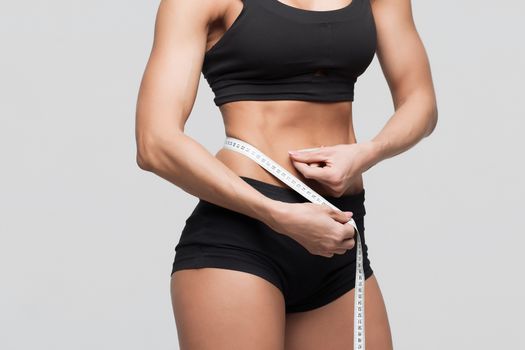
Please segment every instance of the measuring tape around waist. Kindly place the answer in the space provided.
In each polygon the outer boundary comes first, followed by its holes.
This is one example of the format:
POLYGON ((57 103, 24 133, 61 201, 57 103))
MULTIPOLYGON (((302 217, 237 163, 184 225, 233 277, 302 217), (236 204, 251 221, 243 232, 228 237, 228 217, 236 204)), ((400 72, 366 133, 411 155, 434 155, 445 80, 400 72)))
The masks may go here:
MULTIPOLYGON (((224 144, 224 148, 238 152, 252 159, 269 172, 283 182, 307 199, 314 203, 325 204, 336 210, 342 211, 328 201, 296 177, 255 147, 248 143, 233 137, 227 137, 224 144)), ((354 350, 365 350, 365 324, 364 320, 365 312, 365 303, 364 296, 365 280, 363 264, 363 254, 360 233, 352 217, 346 224, 350 223, 355 229, 356 249, 356 271, 354 295, 354 350)))

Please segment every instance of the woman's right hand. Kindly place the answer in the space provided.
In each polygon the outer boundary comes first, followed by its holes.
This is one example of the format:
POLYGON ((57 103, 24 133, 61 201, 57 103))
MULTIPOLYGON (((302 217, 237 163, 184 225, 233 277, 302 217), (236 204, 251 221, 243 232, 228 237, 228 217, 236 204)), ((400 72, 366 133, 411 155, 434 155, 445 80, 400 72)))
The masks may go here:
POLYGON ((348 211, 342 211, 333 209, 327 205, 309 202, 299 203, 290 203, 277 201, 274 214, 270 222, 266 222, 270 228, 295 240, 299 243, 312 254, 331 257, 335 254, 343 254, 348 250, 353 248, 355 244, 354 236, 356 231, 353 226, 347 223, 352 217, 353 213, 348 211))

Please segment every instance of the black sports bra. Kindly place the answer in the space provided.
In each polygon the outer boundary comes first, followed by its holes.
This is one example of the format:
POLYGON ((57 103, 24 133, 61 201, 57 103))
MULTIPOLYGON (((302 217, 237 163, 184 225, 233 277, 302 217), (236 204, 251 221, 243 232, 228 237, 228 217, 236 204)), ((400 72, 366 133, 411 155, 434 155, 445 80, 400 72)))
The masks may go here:
POLYGON ((376 29, 369 0, 355 0, 340 9, 320 11, 302 9, 285 4, 277 0, 243 0, 243 8, 233 23, 222 36, 205 54, 202 70, 204 76, 215 95, 214 102, 218 107, 227 102, 243 100, 280 100, 335 101, 354 100, 354 86, 357 79, 369 66, 376 51, 376 29))

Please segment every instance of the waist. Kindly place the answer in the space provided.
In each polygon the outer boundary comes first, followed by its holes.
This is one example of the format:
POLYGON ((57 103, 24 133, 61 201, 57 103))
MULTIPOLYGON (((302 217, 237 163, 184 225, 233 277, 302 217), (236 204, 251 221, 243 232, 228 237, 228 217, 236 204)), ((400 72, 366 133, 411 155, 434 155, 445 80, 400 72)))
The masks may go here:
MULTIPOLYGON (((288 151, 341 144, 350 144, 356 142, 351 117, 327 113, 321 116, 305 115, 302 119, 287 115, 271 115, 267 114, 262 118, 246 114, 241 118, 236 117, 230 118, 225 118, 225 126, 226 136, 234 137, 244 141, 254 146, 284 168, 309 186, 321 195, 328 195, 325 189, 315 180, 305 178, 295 167, 289 156, 288 151)), ((252 178, 284 188, 289 187, 264 169, 254 161, 239 153, 222 148, 214 155, 235 173, 240 176, 252 178)), ((362 175, 358 175, 343 194, 358 194, 364 189, 362 175)))

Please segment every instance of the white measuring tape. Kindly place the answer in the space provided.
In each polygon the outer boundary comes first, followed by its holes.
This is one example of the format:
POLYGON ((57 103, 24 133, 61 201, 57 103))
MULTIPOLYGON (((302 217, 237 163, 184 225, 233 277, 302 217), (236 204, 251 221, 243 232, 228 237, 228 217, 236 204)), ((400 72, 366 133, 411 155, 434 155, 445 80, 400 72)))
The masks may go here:
MULTIPOLYGON (((224 148, 238 152, 252 159, 273 175, 307 199, 314 203, 325 204, 336 210, 342 211, 325 199, 304 183, 255 147, 241 140, 231 137, 227 137, 225 141, 224 148)), ((360 234, 355 222, 352 217, 348 222, 355 228, 355 235, 357 251, 356 254, 356 269, 354 311, 354 350, 365 350, 365 329, 364 314, 365 316, 364 284, 365 278, 363 264, 363 257, 360 234)))

